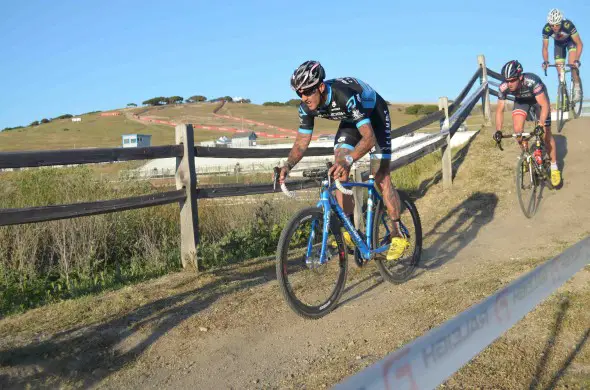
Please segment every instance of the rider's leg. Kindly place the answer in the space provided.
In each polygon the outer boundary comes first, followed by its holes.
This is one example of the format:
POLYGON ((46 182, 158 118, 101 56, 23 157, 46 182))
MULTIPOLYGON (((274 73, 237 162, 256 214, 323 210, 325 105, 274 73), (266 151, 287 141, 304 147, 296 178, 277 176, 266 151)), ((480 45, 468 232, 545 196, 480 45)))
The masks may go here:
MULTIPOLYGON (((343 209, 347 216, 351 216, 354 211, 354 199, 352 195, 346 195, 339 191, 336 191, 336 198, 339 204, 343 209)), ((344 155, 350 153, 351 149, 344 147, 339 147, 334 151, 335 159, 340 159, 344 155)), ((346 182, 349 178, 347 173, 345 176, 342 176, 338 179, 342 182, 346 182)), ((344 146, 350 146, 349 144, 344 146)))
MULTIPOLYGON (((568 63, 572 66, 577 59, 578 61, 578 53, 576 45, 572 43, 568 48, 568 63)), ((580 80, 578 72, 572 71, 572 75, 576 86, 579 86, 579 80, 580 80)))
MULTIPOLYGON (((371 159, 371 169, 373 173, 375 181, 375 184, 382 194, 384 203, 386 207, 388 215, 393 222, 400 218, 400 206, 401 204, 399 195, 393 184, 391 179, 390 160, 380 159, 371 159)), ((397 226, 393 226, 395 236, 400 234, 397 226)))
MULTIPOLYGON (((514 103, 514 108, 512 112, 512 116, 514 133, 519 134, 523 132, 525 123, 528 113, 525 107, 521 107, 520 103, 514 103)), ((528 142, 526 141, 520 142, 518 138, 517 141, 523 150, 528 149, 528 142)))
POLYGON ((381 191, 384 203, 389 217, 392 222, 392 237, 390 246, 386 256, 386 260, 393 261, 400 259, 405 251, 410 245, 408 240, 401 234, 400 225, 400 217, 401 203, 399 195, 392 182, 391 178, 390 161, 390 157, 386 159, 371 159, 371 168, 375 178, 375 184, 381 191))

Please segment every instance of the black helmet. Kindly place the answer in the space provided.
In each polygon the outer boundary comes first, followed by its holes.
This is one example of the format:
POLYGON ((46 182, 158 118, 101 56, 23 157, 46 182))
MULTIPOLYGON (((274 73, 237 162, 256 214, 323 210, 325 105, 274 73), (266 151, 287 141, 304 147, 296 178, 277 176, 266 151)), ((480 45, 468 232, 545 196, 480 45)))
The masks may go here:
POLYGON ((521 64, 516 60, 512 60, 508 62, 503 66, 501 73, 504 79, 511 79, 519 76, 523 73, 523 69, 521 64))
POLYGON ((317 85, 324 80, 325 76, 325 71, 321 64, 317 61, 306 61, 297 68, 294 72, 291 78, 291 87, 296 91, 308 89, 317 85))

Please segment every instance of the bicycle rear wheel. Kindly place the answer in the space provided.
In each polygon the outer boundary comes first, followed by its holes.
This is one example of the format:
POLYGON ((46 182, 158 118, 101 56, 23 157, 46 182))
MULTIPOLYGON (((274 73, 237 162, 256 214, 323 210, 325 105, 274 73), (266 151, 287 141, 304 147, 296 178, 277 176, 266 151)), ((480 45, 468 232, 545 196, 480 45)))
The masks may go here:
MULTIPOLYGON (((579 99, 573 100, 574 92, 574 86, 573 79, 572 77, 571 87, 572 85, 572 90, 571 94, 572 98, 572 104, 571 104, 574 114, 574 118, 577 119, 581 114, 583 102, 583 91, 581 78, 580 77, 579 85, 580 91, 579 95, 579 99)), ((578 69, 574 68, 573 67, 572 72, 575 70, 579 77, 579 73, 578 69)))
MULTIPOLYGON (((386 251, 375 255, 375 260, 380 273, 384 279, 394 284, 398 284, 408 280, 414 272, 420 261, 422 249, 422 231, 420 217, 417 209, 414 203, 406 193, 398 190, 401 202, 400 221, 402 227, 402 231, 410 243, 404 254, 400 259, 393 261, 386 260, 386 251)), ((376 208, 373 226, 373 250, 391 243, 392 235, 392 222, 387 213, 386 207, 382 201, 379 201, 376 208)))
POLYGON ((323 264, 319 263, 322 246, 323 220, 324 216, 322 208, 310 207, 299 211, 288 223, 283 230, 279 240, 276 261, 276 273, 281 291, 290 308, 297 314, 305 318, 317 319, 326 315, 336 306, 343 292, 346 280, 347 270, 347 261, 346 252, 337 218, 333 215, 328 234, 328 242, 333 241, 337 243, 337 248, 332 248, 330 244, 326 246, 327 256, 327 262, 323 264))
POLYGON ((535 171, 532 160, 532 156, 523 152, 517 162, 516 167, 516 192, 520 207, 524 215, 528 218, 532 218, 537 211, 539 205, 541 193, 539 183, 539 179, 535 171))
POLYGON ((558 87, 558 99, 556 109, 557 129, 559 134, 563 128, 565 123, 564 116, 564 112, 567 111, 565 97, 566 99, 566 89, 564 85, 560 83, 558 87))

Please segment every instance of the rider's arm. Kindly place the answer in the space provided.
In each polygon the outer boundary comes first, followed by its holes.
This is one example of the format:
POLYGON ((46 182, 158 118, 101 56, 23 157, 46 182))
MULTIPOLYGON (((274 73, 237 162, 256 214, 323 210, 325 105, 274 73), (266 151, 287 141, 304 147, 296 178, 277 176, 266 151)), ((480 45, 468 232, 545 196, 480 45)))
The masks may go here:
POLYGON ((362 137, 354 149, 350 154, 353 158, 354 161, 356 161, 368 153, 372 149, 376 142, 376 138, 370 121, 369 121, 357 127, 362 137))
POLYGON ((549 39, 543 38, 543 41, 542 54, 544 62, 547 63, 548 61, 548 51, 549 39))
POLYGON ((302 132, 298 132, 293 146, 289 154, 287 161, 289 165, 289 169, 296 165, 302 158, 310 143, 312 136, 312 132, 306 133, 302 132))
POLYGON ((539 118, 539 124, 543 126, 544 126, 545 122, 548 117, 550 110, 549 102, 547 98, 547 96, 545 92, 543 92, 535 96, 535 98, 537 102, 541 107, 541 112, 539 118))
POLYGON ((505 101, 506 100, 502 100, 498 99, 496 109, 496 116, 495 114, 496 122, 496 130, 498 131, 502 131, 504 111, 505 101))

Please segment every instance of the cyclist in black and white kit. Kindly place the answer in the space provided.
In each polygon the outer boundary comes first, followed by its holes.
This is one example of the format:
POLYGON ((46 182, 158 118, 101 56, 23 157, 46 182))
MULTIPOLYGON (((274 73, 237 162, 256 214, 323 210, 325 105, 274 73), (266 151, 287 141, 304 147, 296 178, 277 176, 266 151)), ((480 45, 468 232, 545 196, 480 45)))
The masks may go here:
MULTIPOLYGON (((576 27, 572 21, 564 18, 562 12, 557 9, 553 9, 548 13, 547 22, 543 28, 542 33, 543 41, 542 54, 544 61, 542 65, 543 69, 546 69, 548 64, 548 49, 550 36, 554 38, 554 59, 556 64, 564 64, 569 53, 569 64, 574 65, 578 68, 581 66, 580 60, 583 49, 583 44, 578 31, 576 27)), ((579 85, 579 76, 578 72, 572 72, 574 80, 574 86, 572 99, 577 102, 581 97, 579 85)))
MULTIPOLYGON (((501 73, 505 81, 499 86, 498 95, 498 102, 496 112, 496 131, 501 131, 503 123, 503 113, 506 98, 508 94, 514 96, 514 107, 512 113, 513 125, 515 133, 522 133, 524 128, 524 124, 527 119, 532 120, 533 112, 539 123, 544 129, 544 135, 546 148, 551 160, 551 182, 554 187, 558 186, 561 181, 561 174, 557 165, 557 156, 555 142, 551 132, 550 102, 546 86, 537 75, 530 73, 524 73, 521 65, 516 59, 504 64, 501 73)), ((520 145, 526 148, 528 145, 520 145)), ((521 139, 517 139, 520 144, 521 139)))
MULTIPOLYGON (((394 233, 386 260, 398 260, 410 244, 399 232, 400 204, 399 196, 392 183, 390 175, 391 147, 391 127, 389 111, 385 100, 370 86, 357 78, 349 77, 325 80, 325 70, 318 61, 306 61, 297 68, 291 78, 291 86, 302 100, 299 109, 299 129, 295 142, 285 165, 281 170, 279 181, 283 182, 288 173, 301 159, 311 140, 316 117, 340 121, 334 144, 335 163, 329 171, 333 176, 347 182, 351 164, 370 152, 372 173, 375 179, 375 184, 380 188, 389 216, 394 223, 394 233)), ((338 191, 335 196, 347 215, 351 216, 353 209, 352 196, 344 195, 338 191)), ((348 233, 344 232, 345 241, 349 247, 353 245, 348 233)))

